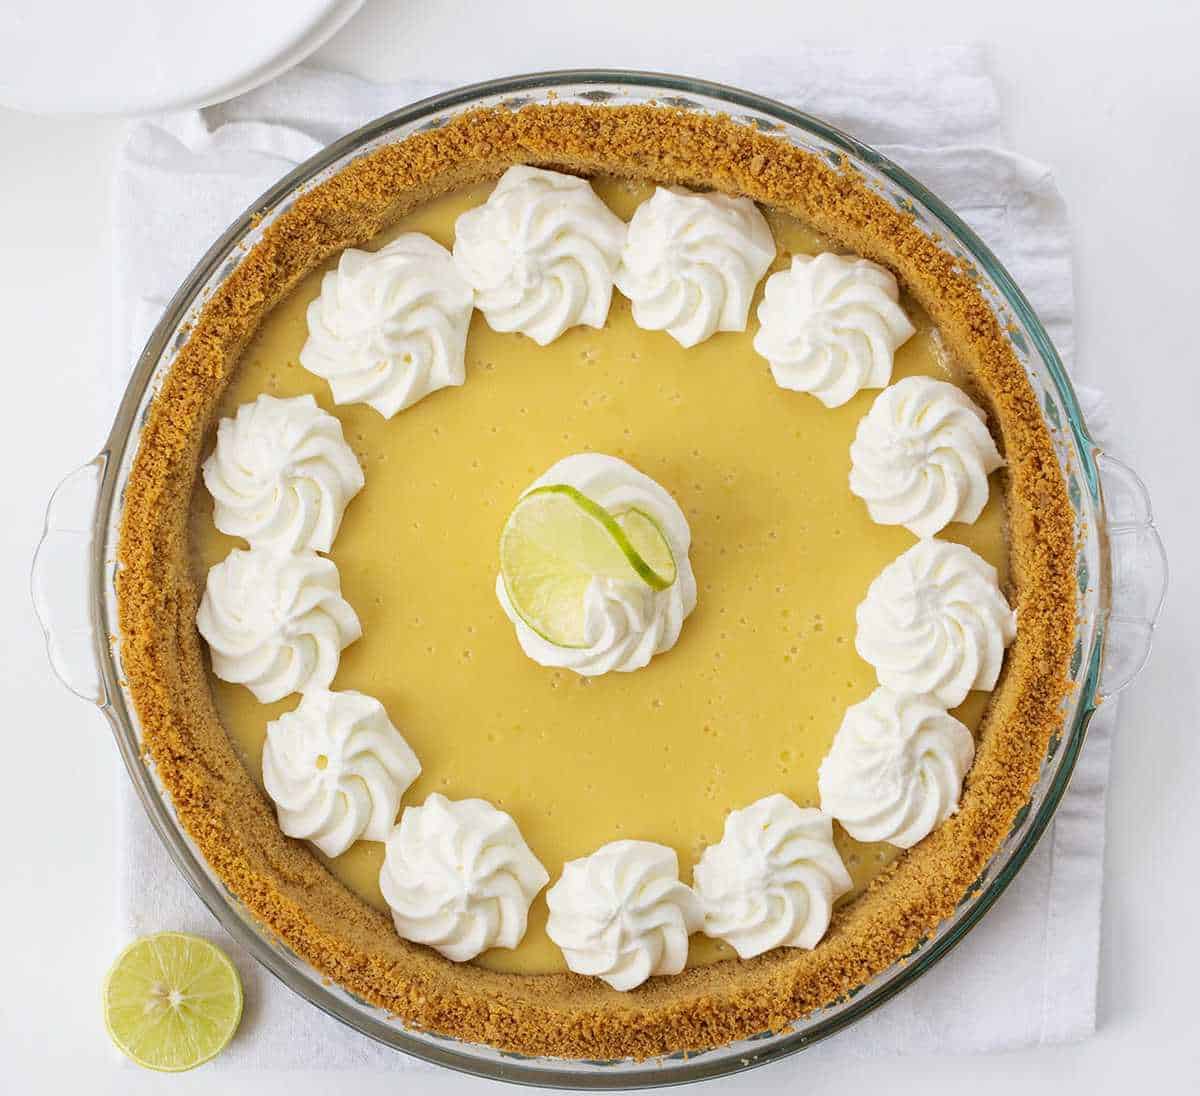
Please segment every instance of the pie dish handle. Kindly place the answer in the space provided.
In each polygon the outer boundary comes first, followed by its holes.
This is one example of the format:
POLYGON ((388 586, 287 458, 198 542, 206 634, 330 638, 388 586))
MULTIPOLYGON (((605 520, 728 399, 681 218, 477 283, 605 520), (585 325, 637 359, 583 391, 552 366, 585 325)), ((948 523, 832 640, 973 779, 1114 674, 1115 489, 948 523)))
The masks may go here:
POLYGON ((48 657, 56 675, 76 696, 103 707, 108 699, 97 658, 96 598, 92 580, 96 509, 108 455, 101 454, 69 475, 56 488, 48 503, 44 527, 32 562, 31 589, 35 612, 44 633, 48 657))
POLYGON ((1104 541, 1108 599, 1104 622, 1104 650, 1099 687, 1101 697, 1113 697, 1133 683, 1149 659, 1154 631, 1163 605, 1168 584, 1168 565, 1164 545, 1155 523, 1149 494, 1142 480, 1127 464, 1104 452, 1095 454, 1105 515, 1104 541))

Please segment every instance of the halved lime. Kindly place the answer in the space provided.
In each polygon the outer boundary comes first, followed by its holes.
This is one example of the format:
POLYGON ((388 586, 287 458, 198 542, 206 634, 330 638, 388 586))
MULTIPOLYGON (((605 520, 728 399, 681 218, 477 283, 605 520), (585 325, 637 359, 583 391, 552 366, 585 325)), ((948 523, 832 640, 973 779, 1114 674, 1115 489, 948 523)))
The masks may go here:
POLYGON ((118 1048, 140 1066, 161 1071, 176 1072, 190 1069, 215 1057, 228 1043, 239 1025, 243 1004, 242 984, 236 969, 222 950, 202 938, 182 933, 166 932, 138 939, 122 952, 109 972, 103 989, 104 1015, 109 1035, 118 1048))
POLYGON ((519 500, 502 532, 500 547, 501 575, 512 606, 529 627, 557 647, 585 647, 585 593, 593 578, 605 578, 642 584, 654 590, 667 589, 676 579, 676 564, 670 548, 657 524, 643 512, 632 508, 615 516, 569 485, 547 485, 530 491, 519 500))

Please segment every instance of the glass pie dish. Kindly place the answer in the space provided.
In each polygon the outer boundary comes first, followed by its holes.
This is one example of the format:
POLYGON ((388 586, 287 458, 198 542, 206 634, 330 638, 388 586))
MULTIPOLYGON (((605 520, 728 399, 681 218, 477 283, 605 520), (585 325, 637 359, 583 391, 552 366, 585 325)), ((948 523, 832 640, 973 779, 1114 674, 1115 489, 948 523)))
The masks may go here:
POLYGON ((232 936, 290 988, 335 1018, 389 1046, 435 1063, 494 1079, 570 1088, 631 1088, 711 1078, 785 1057, 853 1023, 921 976, 978 923, 1026 860, 1060 802, 1097 705, 1130 684, 1146 661, 1166 585, 1166 560, 1145 489, 1136 474, 1091 441, 1065 370, 1032 308, 990 251, 961 220, 924 187, 878 153, 816 119, 749 93, 685 78, 622 72, 582 71, 531 75, 475 85, 428 99, 374 121, 330 146, 281 180, 221 236, 180 287, 138 360, 108 440, 95 458, 64 481, 50 502, 45 532, 34 561, 33 592, 53 668, 69 688, 104 711, 148 817, 184 876, 232 936), (918 224, 970 268, 1034 387, 1075 512, 1078 613, 1070 671, 1073 687, 1065 704, 1060 732, 1050 743, 1038 781, 1006 840, 950 918, 907 956, 842 999, 777 1030, 701 1053, 685 1052, 650 1060, 574 1060, 525 1056, 404 1027, 398 1020, 340 988, 294 954, 250 916, 206 862, 177 819, 169 795, 141 752, 141 727, 122 673, 115 581, 124 492, 146 417, 160 383, 207 299, 300 191, 320 183, 360 156, 417 132, 437 129, 465 110, 547 103, 652 104, 724 115, 839 165, 851 165, 884 199, 914 216, 918 224))

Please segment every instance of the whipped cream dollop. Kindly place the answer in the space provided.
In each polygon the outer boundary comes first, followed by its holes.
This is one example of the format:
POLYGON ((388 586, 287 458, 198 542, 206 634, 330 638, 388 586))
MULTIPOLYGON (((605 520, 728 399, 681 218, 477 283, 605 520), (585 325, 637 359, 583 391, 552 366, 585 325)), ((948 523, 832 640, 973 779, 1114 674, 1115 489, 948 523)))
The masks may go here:
POLYGON ((435 792, 420 806, 406 808, 387 840, 385 858, 378 882, 391 910, 396 930, 402 938, 431 946, 448 958, 462 963, 493 947, 516 948, 526 932, 529 905, 549 880, 548 873, 530 850, 511 817, 482 799, 452 801, 435 792))
POLYGON ((850 491, 866 501, 872 520, 884 525, 902 525, 918 537, 931 537, 952 521, 971 523, 979 517, 989 498, 988 476, 1004 463, 988 430, 984 412, 957 386, 925 376, 912 376, 884 389, 860 422, 851 450, 850 491))
POLYGON ((614 279, 626 233, 625 224, 607 207, 584 178, 518 164, 506 170, 485 204, 460 215, 455 226, 454 258, 460 272, 475 291, 475 302, 494 331, 524 333, 540 345, 547 345, 573 325, 603 327, 609 311, 614 279))
POLYGON ((864 701, 848 707, 830 750, 819 768, 819 787, 822 810, 833 816, 854 839, 865 842, 883 841, 905 849, 912 847, 957 809, 963 781, 974 759, 974 740, 969 730, 932 697, 900 693, 881 685, 864 701))
POLYGON ((210 647, 213 672, 222 680, 247 686, 261 703, 274 702, 291 693, 328 688, 336 674, 342 649, 362 636, 357 614, 341 594, 339 573, 332 560, 310 553, 279 554, 263 549, 233 550, 225 560, 210 569, 197 617, 197 628, 210 647))
POLYGON ((340 420, 319 408, 310 394, 282 400, 263 393, 253 402, 242 404, 233 418, 223 418, 218 425, 216 449, 203 464, 203 479, 214 500, 214 523, 221 532, 245 538, 251 546, 282 551, 329 551, 339 528, 347 504, 364 486, 363 472, 354 453, 344 439, 340 420))
POLYGON ((652 197, 640 204, 631 220, 616 279, 617 288, 632 300, 635 324, 647 330, 664 330, 684 347, 692 347, 719 331, 745 331, 754 289, 776 256, 775 241, 764 217, 751 199, 715 193, 695 193, 679 188, 657 187, 652 197))
POLYGON ((1016 616, 1000 589, 996 570, 970 548, 954 543, 929 538, 919 542, 884 568, 872 583, 857 610, 856 651, 875 668, 880 683, 900 693, 929 694, 945 708, 960 705, 970 690, 992 690, 1000 673, 1005 649, 1016 637, 1016 616))
POLYGON ((328 381, 336 404, 366 403, 387 419, 440 388, 464 383, 466 339, 473 305, 473 292, 460 275, 448 251, 428 236, 407 232, 374 253, 351 249, 343 251, 336 270, 324 275, 320 296, 307 308, 308 338, 300 353, 301 366, 328 381))
POLYGON ((596 676, 612 671, 630 672, 645 666, 654 655, 667 651, 677 642, 683 622, 696 606, 696 583, 688 555, 691 539, 690 528, 680 507, 661 485, 617 457, 582 452, 560 460, 527 488, 523 495, 539 487, 558 484, 573 487, 615 516, 634 508, 653 519, 669 545, 676 564, 676 580, 670 587, 657 592, 639 580, 624 581, 598 577, 592 580, 585 593, 585 647, 558 647, 527 626, 513 607, 501 576, 496 577, 496 595, 515 628, 519 643, 526 654, 542 666, 568 668, 584 676, 596 676))
POLYGON ((900 305, 898 284, 890 271, 866 259, 823 253, 816 256, 794 255, 791 268, 771 275, 757 313, 761 326, 752 345, 768 361, 776 383, 786 389, 811 393, 829 408, 844 404, 863 388, 882 388, 890 382, 895 350, 916 332, 900 305))
POLYGON ((693 891, 679 880, 677 853, 667 847, 646 841, 620 840, 605 845, 589 856, 565 863, 562 876, 546 894, 549 908, 548 935, 561 948, 569 968, 577 973, 598 976, 616 990, 631 990, 653 975, 674 975, 685 969, 689 935, 702 927, 701 905, 693 891))
POLYGON ((852 881, 833 842, 832 818, 816 808, 802 808, 783 794, 773 794, 727 816, 721 841, 705 850, 694 870, 694 889, 703 907, 703 933, 730 943, 745 960, 777 947, 814 948, 827 931, 836 898, 852 889, 852 881))
POLYGON ((280 828, 286 835, 311 841, 329 857, 339 856, 359 839, 385 841, 396 820, 401 797, 422 770, 419 761, 378 700, 355 691, 336 692, 320 689, 306 692, 297 708, 268 724, 262 759, 264 787, 275 805, 280 828))

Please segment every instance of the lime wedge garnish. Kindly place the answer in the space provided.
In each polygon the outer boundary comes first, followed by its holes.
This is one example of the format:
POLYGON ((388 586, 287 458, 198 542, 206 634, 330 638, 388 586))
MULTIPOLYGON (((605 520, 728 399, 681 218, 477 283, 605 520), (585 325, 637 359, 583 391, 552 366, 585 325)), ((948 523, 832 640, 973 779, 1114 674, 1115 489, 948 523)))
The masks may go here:
POLYGON ((187 934, 167 932, 138 939, 121 953, 107 976, 103 992, 105 1023, 115 1045, 138 1065, 155 1070, 173 1072, 188 1070, 211 1059, 227 1045, 239 1025, 243 1003, 242 985, 235 967, 221 950, 204 939, 187 934))
POLYGON ((536 488, 520 498, 502 532, 500 546, 501 575, 511 604, 523 621, 549 642, 562 647, 585 647, 585 594, 592 579, 603 578, 641 584, 653 590, 667 589, 676 579, 676 567, 672 551, 655 521, 635 508, 614 516, 572 486, 552 485, 536 488))

